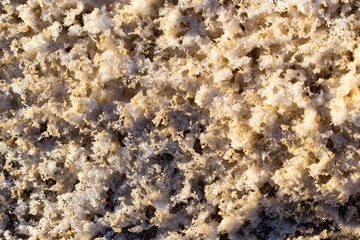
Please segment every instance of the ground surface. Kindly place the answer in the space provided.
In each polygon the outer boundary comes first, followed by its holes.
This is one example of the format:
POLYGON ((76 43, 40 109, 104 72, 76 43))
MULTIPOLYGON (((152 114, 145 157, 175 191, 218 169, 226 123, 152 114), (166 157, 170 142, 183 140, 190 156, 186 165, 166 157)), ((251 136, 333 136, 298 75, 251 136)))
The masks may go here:
POLYGON ((0 4, 0 239, 296 239, 360 239, 360 167, 359 163, 360 129, 360 48, 359 43, 360 21, 359 2, 350 0, 296 1, 134 0, 130 1, 70 0, 62 1, 40 0, 2 0, 0 4))

